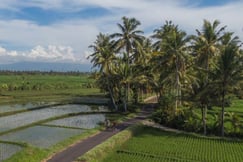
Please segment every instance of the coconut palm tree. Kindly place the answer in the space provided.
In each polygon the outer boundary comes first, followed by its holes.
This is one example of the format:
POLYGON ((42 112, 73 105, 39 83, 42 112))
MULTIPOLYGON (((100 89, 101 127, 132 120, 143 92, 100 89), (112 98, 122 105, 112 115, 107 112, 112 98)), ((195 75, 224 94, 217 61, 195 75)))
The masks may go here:
POLYGON ((167 73, 163 81, 164 82, 169 86, 170 86, 175 97, 175 102, 174 113, 176 113, 177 108, 181 100, 181 90, 183 77, 185 73, 186 69, 186 65, 189 55, 187 51, 188 46, 187 45, 188 41, 189 43, 189 38, 185 32, 178 29, 178 26, 174 25, 171 21, 167 21, 165 25, 159 29, 155 30, 155 34, 151 37, 158 39, 157 40, 154 45, 155 49, 159 50, 160 56, 159 56, 161 60, 159 61, 163 64, 163 68, 166 68, 167 73))
POLYGON ((92 48, 94 52, 88 57, 91 57, 91 63, 93 63, 93 67, 98 67, 100 75, 97 75, 103 79, 99 79, 101 80, 105 80, 105 82, 100 82, 98 83, 102 83, 101 87, 106 86, 108 90, 110 95, 113 106, 117 111, 117 106, 114 98, 113 87, 112 85, 113 83, 112 75, 114 74, 114 61, 117 59, 113 50, 111 41, 109 36, 101 33, 97 36, 97 38, 93 45, 90 45, 90 48, 92 48))
POLYGON ((151 54, 152 50, 151 44, 152 44, 150 39, 144 39, 141 45, 142 48, 136 48, 135 47, 133 57, 132 55, 133 64, 131 64, 132 74, 132 79, 130 84, 133 92, 133 101, 138 104, 139 94, 140 91, 143 96, 143 92, 146 88, 147 91, 149 89, 149 85, 148 83, 150 76, 151 78, 150 64, 149 62, 151 58, 151 54))
MULTIPOLYGON (((143 34, 144 33, 140 30, 137 30, 137 29, 140 24, 140 22, 134 18, 132 18, 122 17, 122 24, 118 23, 118 28, 119 28, 121 32, 112 34, 111 37, 115 39, 115 43, 114 46, 116 50, 117 51, 123 54, 123 58, 127 65, 126 64, 127 69, 126 67, 127 71, 129 67, 133 60, 132 59, 132 55, 134 54, 134 50, 135 46, 137 48, 141 47, 141 44, 144 38, 141 34, 143 34)), ((124 109, 126 112, 127 108, 127 105, 129 93, 129 84, 127 81, 125 87, 125 94, 124 109)), ((125 77, 127 77, 128 72, 125 72, 125 77)))
POLYGON ((224 124, 225 104, 225 98, 239 82, 243 79, 243 69, 242 60, 243 56, 240 55, 239 42, 240 42, 238 38, 238 37, 231 38, 232 34, 233 33, 229 33, 225 34, 222 40, 221 54, 219 57, 217 67, 215 71, 214 75, 216 79, 216 82, 218 86, 216 87, 218 92, 221 99, 221 122, 220 124, 221 136, 224 136, 224 124))
MULTIPOLYGON (((220 22, 216 20, 212 23, 206 20, 205 19, 201 31, 197 30, 197 36, 193 36, 194 40, 193 44, 194 50, 196 57, 196 64, 198 65, 198 69, 199 71, 198 75, 201 79, 201 86, 198 88, 201 89, 201 92, 206 92, 206 88, 208 87, 209 81, 209 73, 214 67, 215 69, 215 61, 216 57, 219 53, 218 44, 219 42, 222 38, 222 33, 226 27, 222 27, 218 29, 220 22)), ((209 100, 207 96, 210 96, 206 93, 199 93, 201 94, 199 98, 200 102, 202 106, 201 111, 202 109, 202 121, 203 125, 204 135, 206 135, 206 119, 207 109, 209 102, 209 100)))

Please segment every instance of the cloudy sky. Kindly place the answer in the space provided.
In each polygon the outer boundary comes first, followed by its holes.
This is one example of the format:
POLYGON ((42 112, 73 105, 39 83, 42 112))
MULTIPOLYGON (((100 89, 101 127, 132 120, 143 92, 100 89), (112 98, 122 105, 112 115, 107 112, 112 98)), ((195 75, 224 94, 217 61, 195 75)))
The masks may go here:
POLYGON ((0 7, 0 64, 12 63, 22 61, 64 62, 86 63, 90 62, 86 58, 90 51, 88 46, 94 42, 97 34, 100 32, 107 33, 118 32, 116 24, 121 22, 121 16, 134 17, 141 21, 140 29, 144 31, 146 35, 150 35, 154 29, 163 25, 166 20, 171 20, 184 30, 189 34, 195 34, 195 29, 201 29, 203 19, 207 19, 211 21, 218 19, 222 26, 227 25, 227 30, 232 31, 243 40, 243 0, 1 0, 0 7))

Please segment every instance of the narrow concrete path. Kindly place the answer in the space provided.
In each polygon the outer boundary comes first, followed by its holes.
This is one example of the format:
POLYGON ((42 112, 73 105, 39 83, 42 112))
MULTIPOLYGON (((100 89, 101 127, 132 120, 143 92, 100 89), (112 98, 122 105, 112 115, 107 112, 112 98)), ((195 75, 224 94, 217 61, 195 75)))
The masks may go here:
POLYGON ((47 162, 71 162, 75 160, 93 148, 106 140, 112 136, 125 129, 130 126, 135 124, 147 118, 150 113, 151 115, 151 106, 147 106, 147 109, 146 107, 139 113, 137 117, 130 119, 124 122, 117 125, 115 130, 106 130, 102 131, 96 135, 88 138, 80 142, 53 156, 51 159, 47 160, 47 162))

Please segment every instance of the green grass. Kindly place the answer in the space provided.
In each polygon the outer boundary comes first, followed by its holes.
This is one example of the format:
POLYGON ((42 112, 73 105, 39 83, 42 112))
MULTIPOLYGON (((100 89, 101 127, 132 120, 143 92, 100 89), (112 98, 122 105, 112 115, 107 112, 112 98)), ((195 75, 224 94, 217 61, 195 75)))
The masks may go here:
POLYGON ((14 103, 18 102, 41 101, 55 101, 60 102, 64 100, 69 100, 74 97, 80 96, 93 95, 101 95, 100 90, 90 86, 94 85, 94 80, 89 77, 91 76, 87 74, 77 75, 66 75, 56 74, 58 75, 38 74, 33 75, 27 74, 23 75, 19 74, 11 75, 0 75, 0 104, 9 103, 14 102, 14 103))
POLYGON ((231 105, 229 106, 231 107, 226 107, 226 111, 239 113, 243 113, 243 99, 235 99, 237 100, 233 100, 231 105))
POLYGON ((42 84, 43 86, 47 86, 49 83, 49 86, 55 86, 53 85, 59 86, 57 85, 61 86, 62 82, 64 84, 68 84, 65 86, 73 87, 82 86, 82 84, 84 84, 88 82, 92 82, 95 81, 91 79, 90 80, 89 75, 66 75, 58 75, 38 74, 34 75, 28 74, 22 75, 20 74, 16 75, 0 75, 0 83, 3 84, 9 84, 7 85, 13 84, 19 86, 24 84, 29 85, 42 84))
POLYGON ((99 162, 109 154, 112 153, 113 149, 114 149, 118 146, 123 144, 125 142, 132 137, 133 133, 139 131, 140 127, 138 126, 133 126, 113 136, 107 140, 89 151, 82 156, 77 159, 76 161, 79 162, 87 161, 88 162, 99 162))
POLYGON ((243 161, 243 156, 242 152, 243 148, 243 142, 223 139, 218 139, 199 137, 193 135, 177 133, 167 132, 153 128, 143 127, 143 129, 133 137, 124 144, 118 147, 101 162, 105 162, 146 162, 148 161, 153 162, 155 161, 168 162, 176 161, 193 162, 201 161, 206 162, 234 162, 243 161))

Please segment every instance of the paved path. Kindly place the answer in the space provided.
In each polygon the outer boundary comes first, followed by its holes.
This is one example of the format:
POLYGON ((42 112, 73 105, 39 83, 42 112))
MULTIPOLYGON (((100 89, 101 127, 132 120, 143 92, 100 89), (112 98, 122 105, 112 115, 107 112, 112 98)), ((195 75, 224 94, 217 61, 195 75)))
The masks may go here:
MULTIPOLYGON (((136 117, 128 120, 122 123, 117 125, 115 130, 111 131, 112 130, 108 130, 102 131, 96 135, 88 138, 80 142, 53 156, 51 159, 47 160, 47 162, 71 162, 75 160, 79 157, 81 156, 91 149, 98 145, 112 136, 125 129, 130 126, 143 120, 151 113, 150 109, 145 107, 143 111, 136 117)), ((152 107, 150 106, 149 106, 150 108, 152 107)))

